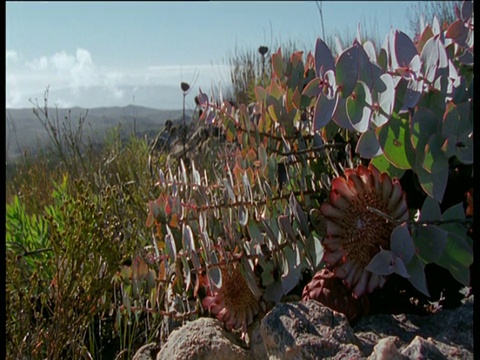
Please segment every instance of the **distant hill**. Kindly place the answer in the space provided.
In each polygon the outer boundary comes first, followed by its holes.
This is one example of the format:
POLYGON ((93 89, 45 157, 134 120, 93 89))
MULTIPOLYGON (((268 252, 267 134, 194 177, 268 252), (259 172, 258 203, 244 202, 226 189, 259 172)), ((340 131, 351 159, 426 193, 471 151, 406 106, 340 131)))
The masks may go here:
MULTIPOLYGON (((147 134, 156 134, 163 128, 165 121, 170 120, 177 122, 183 121, 183 110, 162 110, 132 105, 122 107, 100 107, 87 110, 79 107, 74 107, 70 109, 64 109, 48 108, 48 117, 61 126, 71 126, 73 130, 77 128, 80 117, 85 117, 83 139, 89 138, 96 142, 103 141, 107 130, 120 124, 122 135, 129 136, 135 132, 138 137, 147 134)), ((27 109, 6 109, 6 160, 12 160, 21 154, 26 147, 33 153, 39 148, 48 143, 48 135, 44 127, 31 108, 27 109)), ((190 122, 193 110, 186 110, 186 123, 190 122)))

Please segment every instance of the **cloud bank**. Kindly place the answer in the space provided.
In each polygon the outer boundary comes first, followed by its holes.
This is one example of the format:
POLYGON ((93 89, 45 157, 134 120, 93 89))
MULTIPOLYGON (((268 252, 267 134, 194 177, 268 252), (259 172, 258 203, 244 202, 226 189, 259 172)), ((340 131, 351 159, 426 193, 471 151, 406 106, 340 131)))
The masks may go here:
POLYGON ((137 105, 165 108, 170 105, 162 102, 162 98, 168 98, 168 94, 153 94, 149 96, 146 90, 150 88, 158 90, 162 88, 169 91, 178 87, 178 92, 177 96, 181 95, 179 85, 181 81, 190 82, 192 86, 206 88, 226 82, 229 77, 227 65, 211 65, 167 66, 157 65, 139 69, 129 68, 115 68, 95 63, 91 53, 87 49, 79 48, 73 53, 60 51, 50 55, 45 55, 31 59, 27 59, 14 49, 6 49, 6 108, 13 108, 31 107, 36 98, 42 106, 45 90, 49 88, 49 105, 55 105, 59 107, 69 107, 78 106, 87 107, 112 106, 125 106, 135 101, 137 105), (137 91, 141 98, 136 96, 137 91), (143 92, 138 91, 143 88, 143 92))

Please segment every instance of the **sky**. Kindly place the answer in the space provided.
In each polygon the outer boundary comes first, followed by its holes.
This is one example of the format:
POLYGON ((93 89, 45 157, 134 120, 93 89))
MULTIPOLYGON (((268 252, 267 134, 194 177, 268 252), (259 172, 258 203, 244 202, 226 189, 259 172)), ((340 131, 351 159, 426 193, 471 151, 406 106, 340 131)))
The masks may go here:
POLYGON ((123 2, 90 2, 6 1, 6 108, 30 108, 36 100, 43 105, 44 91, 49 88, 48 105, 68 108, 78 106, 89 108, 108 106, 125 106, 132 104, 156 108, 181 109, 183 101, 180 82, 192 84, 192 93, 197 94, 200 86, 204 92, 229 83, 228 59, 244 51, 255 51, 260 45, 275 46, 292 42, 299 45, 300 50, 314 50, 316 38, 324 36, 318 6, 321 6, 326 37, 338 34, 355 34, 359 23, 368 28, 363 31, 378 32, 382 40, 391 27, 409 33, 410 25, 407 15, 416 1, 275 1, 123 2))

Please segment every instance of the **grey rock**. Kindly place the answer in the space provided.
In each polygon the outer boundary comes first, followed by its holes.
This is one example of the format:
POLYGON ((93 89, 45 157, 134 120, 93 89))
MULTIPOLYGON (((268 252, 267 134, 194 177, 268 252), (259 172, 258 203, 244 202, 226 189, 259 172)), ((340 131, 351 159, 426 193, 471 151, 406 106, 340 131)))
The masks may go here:
POLYGON ((279 304, 274 308, 262 319, 260 331, 268 356, 270 360, 281 359, 292 359, 359 358, 363 355, 357 345, 358 341, 344 314, 336 312, 314 300, 304 302, 279 304))
POLYGON ((397 338, 396 344, 400 353, 411 359, 418 359, 417 354, 429 353, 424 359, 436 358, 440 359, 473 359, 473 296, 470 296, 463 305, 455 309, 445 309, 428 316, 420 316, 412 314, 389 315, 383 314, 362 318, 353 328, 355 334, 360 341, 363 354, 374 354, 375 346, 388 337, 393 336, 397 338))
POLYGON ((372 354, 368 358, 368 360, 407 360, 408 357, 400 353, 395 343, 398 341, 398 338, 394 336, 390 336, 380 340, 374 348, 372 354))
MULTIPOLYGON (((351 359, 373 360, 442 359, 463 359, 467 360, 474 359, 473 348, 473 295, 461 307, 452 310, 444 309, 432 315, 420 316, 409 314, 390 315, 384 314, 365 317, 352 327, 344 315, 329 308, 314 300, 303 302, 291 302, 278 304, 260 321, 250 325, 246 341, 241 342, 238 335, 227 332, 220 321, 210 318, 202 318, 188 323, 172 332, 156 357, 157 360, 196 359, 200 360, 245 359, 261 360, 320 359, 342 360, 351 359)), ((147 344, 138 351, 134 360, 146 360, 155 359, 154 355, 158 348, 155 344, 147 344)))
POLYGON ((442 353, 435 344, 430 338, 426 340, 420 336, 416 336, 412 341, 401 353, 407 356, 411 359, 421 359, 440 360, 444 360, 448 358, 444 355, 442 353))
POLYGON ((233 338, 225 331, 221 322, 215 319, 209 318, 200 318, 194 321, 188 322, 180 328, 173 331, 164 345, 163 345, 155 360, 182 360, 186 359, 207 360, 227 360, 231 359, 240 360, 245 360, 250 359, 249 352, 233 342, 233 338))

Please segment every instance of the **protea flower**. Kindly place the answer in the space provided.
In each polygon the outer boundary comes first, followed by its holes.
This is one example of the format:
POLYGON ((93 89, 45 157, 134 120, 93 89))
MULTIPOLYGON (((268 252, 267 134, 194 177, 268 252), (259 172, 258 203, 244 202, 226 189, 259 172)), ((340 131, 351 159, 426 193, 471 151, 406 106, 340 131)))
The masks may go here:
POLYGON ((323 203, 320 210, 326 220, 326 235, 323 241, 324 251, 324 260, 331 268, 336 276, 342 279, 347 286, 352 290, 353 296, 358 297, 363 294, 372 292, 376 287, 382 287, 386 280, 385 276, 375 274, 365 269, 373 257, 382 249, 390 250, 390 236, 393 229, 400 223, 408 219, 408 210, 404 193, 398 180, 392 179, 385 173, 380 174, 378 170, 370 164, 368 168, 364 166, 359 166, 355 169, 345 169, 345 177, 337 177, 332 182, 332 188, 328 202, 323 203))
POLYGON ((231 268, 221 267, 222 283, 221 288, 214 290, 207 286, 208 295, 202 300, 202 305, 206 308, 223 323, 228 331, 242 329, 242 334, 246 333, 248 325, 252 324, 254 316, 258 314, 262 307, 263 302, 261 301, 259 296, 255 296, 250 289, 246 281, 242 275, 239 269, 232 264, 231 268))
POLYGON ((312 299, 316 300, 335 311, 342 313, 347 317, 350 323, 352 323, 359 319, 360 317, 369 311, 369 298, 365 295, 358 298, 353 297, 351 291, 342 281, 342 280, 335 276, 333 272, 327 268, 323 268, 315 274, 313 278, 304 288, 302 294, 302 300, 305 301, 312 299))

